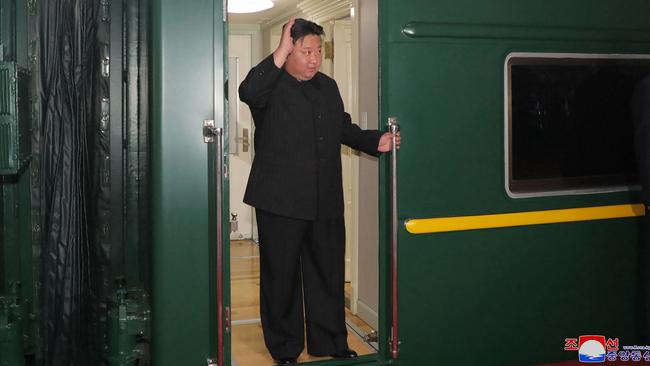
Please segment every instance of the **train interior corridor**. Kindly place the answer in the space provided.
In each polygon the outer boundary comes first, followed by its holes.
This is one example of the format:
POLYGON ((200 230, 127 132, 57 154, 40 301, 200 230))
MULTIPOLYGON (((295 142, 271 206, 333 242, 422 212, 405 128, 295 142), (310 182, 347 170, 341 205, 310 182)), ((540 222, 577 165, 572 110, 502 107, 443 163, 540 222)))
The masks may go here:
MULTIPOLYGON (((275 1, 275 6, 267 10, 248 14, 228 12, 228 51, 229 95, 237 95, 237 88, 250 69, 275 50, 280 39, 283 24, 293 15, 316 22, 324 27, 322 72, 336 80, 347 112, 352 116, 352 120, 363 128, 377 128, 378 101, 377 80, 377 1, 342 1, 334 3, 320 0, 300 1, 275 1)), ((230 268, 233 366, 257 366, 272 365, 273 361, 264 344, 259 311, 259 263, 258 240, 254 209, 243 203, 243 197, 254 154, 254 125, 247 105, 234 98, 228 100, 230 157, 230 209, 231 219, 230 268)), ((349 346, 361 356, 377 352, 378 316, 378 160, 343 146, 341 152, 345 201, 346 241, 346 282, 345 289, 346 319, 349 346)), ((297 361, 305 362, 325 359, 308 355, 305 350, 297 361)))
MULTIPOLYGON (((231 242, 231 300, 232 332, 232 353, 233 365, 240 366, 260 366, 273 365, 274 363, 264 345, 259 313, 259 265, 258 244, 251 240, 237 240, 231 242)), ((346 322, 348 330, 348 343, 360 356, 376 352, 376 343, 372 341, 374 329, 362 319, 350 312, 349 308, 346 308, 346 322)), ((311 356, 305 351, 299 357, 298 362, 305 362, 323 360, 328 358, 311 356)), ((348 282, 346 286, 346 303, 349 299, 351 286, 348 282)))

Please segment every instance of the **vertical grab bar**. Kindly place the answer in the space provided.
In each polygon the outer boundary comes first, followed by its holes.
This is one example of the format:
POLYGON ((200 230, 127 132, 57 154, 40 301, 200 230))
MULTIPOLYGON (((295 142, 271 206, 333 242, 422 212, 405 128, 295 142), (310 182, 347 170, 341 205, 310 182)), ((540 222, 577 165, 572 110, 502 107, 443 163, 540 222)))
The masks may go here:
POLYGON ((214 171, 215 187, 215 191, 216 239, 216 260, 217 264, 216 275, 217 279, 216 283, 217 315, 217 359, 208 359, 208 365, 214 365, 223 366, 224 354, 223 356, 224 340, 224 323, 223 318, 224 314, 223 293, 223 222, 222 201, 223 183, 222 179, 223 175, 223 128, 216 128, 213 120, 205 120, 203 124, 203 134, 205 143, 215 143, 214 171))
POLYGON ((396 118, 392 117, 388 119, 388 127, 393 136, 392 140, 391 161, 391 252, 392 298, 392 321, 391 344, 391 353, 393 359, 397 359, 399 355, 398 322, 398 230, 397 197, 397 159, 396 136, 400 129, 396 118))
POLYGON ((223 228, 222 195, 223 189, 222 184, 223 168, 223 128, 216 128, 215 166, 216 206, 216 225, 217 277, 217 358, 219 366, 224 366, 223 347, 224 342, 223 325, 223 235, 223 228))

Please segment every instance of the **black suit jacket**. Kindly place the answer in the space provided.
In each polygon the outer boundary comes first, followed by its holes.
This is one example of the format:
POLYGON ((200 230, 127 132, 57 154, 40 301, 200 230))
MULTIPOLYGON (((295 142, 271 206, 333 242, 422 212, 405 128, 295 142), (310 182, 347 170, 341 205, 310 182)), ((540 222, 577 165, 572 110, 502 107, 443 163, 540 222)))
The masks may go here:
POLYGON ((343 213, 343 196, 340 151, 341 143, 376 156, 381 132, 374 130, 362 130, 351 122, 349 114, 345 113, 339 90, 334 80, 319 72, 309 81, 298 81, 282 69, 277 68, 271 55, 250 71, 239 88, 240 99, 249 105, 256 128, 254 138, 255 154, 243 202, 260 209, 283 216, 308 220, 341 217, 343 213))

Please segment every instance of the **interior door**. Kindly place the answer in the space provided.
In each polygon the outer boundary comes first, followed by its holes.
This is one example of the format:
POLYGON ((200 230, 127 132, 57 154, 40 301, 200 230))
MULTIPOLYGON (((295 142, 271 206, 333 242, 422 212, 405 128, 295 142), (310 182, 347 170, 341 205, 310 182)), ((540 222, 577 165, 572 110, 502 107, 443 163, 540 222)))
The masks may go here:
MULTIPOLYGON (((333 68, 332 77, 336 80, 347 113, 351 114, 356 121, 356 96, 352 90, 354 82, 352 75, 353 66, 352 61, 352 25, 349 18, 333 21, 333 68)), ((352 268, 353 253, 356 249, 358 236, 357 231, 356 187, 357 183, 358 155, 350 148, 342 145, 341 152, 342 172, 344 196, 344 208, 346 232, 345 267, 345 282, 353 282, 352 268)), ((352 295, 351 302, 351 311, 356 314, 356 299, 352 295)), ((352 283, 353 287, 357 285, 352 283)))
POLYGON ((232 240, 243 239, 253 239, 257 237, 254 228, 253 209, 243 202, 244 193, 253 158, 252 140, 254 127, 248 106, 238 100, 238 89, 239 85, 253 65, 252 64, 253 36, 249 34, 229 34, 229 35, 228 53, 229 67, 229 97, 228 120, 229 120, 230 174, 231 189, 230 196, 230 209, 231 219, 234 225, 236 219, 236 229, 231 230, 230 236, 232 240))
POLYGON ((153 363, 160 366, 185 365, 230 364, 228 313, 228 264, 221 259, 228 256, 227 235, 228 231, 227 140, 227 127, 224 110, 226 99, 224 94, 225 20, 224 3, 220 0, 192 0, 180 2, 172 0, 155 0, 152 5, 152 161, 152 233, 153 331, 153 363), (203 122, 207 120, 214 122, 212 133, 221 130, 222 151, 218 151, 216 143, 205 144, 203 122), (222 252, 217 249, 220 242, 222 252))
POLYGON ((647 19, 650 3, 639 0, 626 2, 625 9, 610 1, 548 1, 535 3, 510 0, 479 2, 469 0, 414 0, 406 1, 380 1, 380 69, 381 121, 395 116, 400 124, 403 141, 399 156, 399 314, 400 364, 476 365, 480 364, 511 365, 545 364, 578 358, 576 350, 565 350, 565 340, 594 333, 636 344, 643 315, 636 303, 645 284, 638 279, 639 218, 631 218, 467 230, 460 228, 439 232, 410 233, 404 225, 414 219, 463 217, 469 224, 480 215, 635 203, 634 192, 567 195, 527 198, 511 198, 504 187, 504 125, 506 121, 504 67, 508 55, 514 52, 539 53, 650 54, 647 19))

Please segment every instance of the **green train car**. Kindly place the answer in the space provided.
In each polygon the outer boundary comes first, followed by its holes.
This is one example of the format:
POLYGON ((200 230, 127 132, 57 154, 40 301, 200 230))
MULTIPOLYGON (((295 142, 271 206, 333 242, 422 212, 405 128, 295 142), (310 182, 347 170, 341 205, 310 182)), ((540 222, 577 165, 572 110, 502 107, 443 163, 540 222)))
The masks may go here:
MULTIPOLYGON (((648 143, 634 123, 640 85, 650 74, 650 2, 645 0, 493 1, 445 0, 304 0, 296 3, 305 14, 331 7, 334 18, 351 17, 353 43, 359 46, 352 73, 374 85, 356 114, 363 127, 401 130, 402 148, 374 160, 361 156, 352 166, 361 172, 356 182, 358 234, 373 243, 372 272, 353 275, 374 277, 376 294, 374 351, 351 360, 316 359, 312 365, 568 365, 592 362, 619 364, 650 362, 650 226, 643 188, 648 166, 638 149, 648 143)), ((229 102, 237 99, 227 83, 235 78, 229 38, 237 30, 223 0, 138 0, 126 1, 0 0, 0 207, 0 366, 49 365, 167 366, 186 365, 247 365, 234 356, 233 319, 233 192, 241 188, 233 176, 234 152, 241 140, 229 102)), ((251 50, 258 60, 279 38, 251 50)), ((281 24, 286 17, 264 21, 281 24)))

